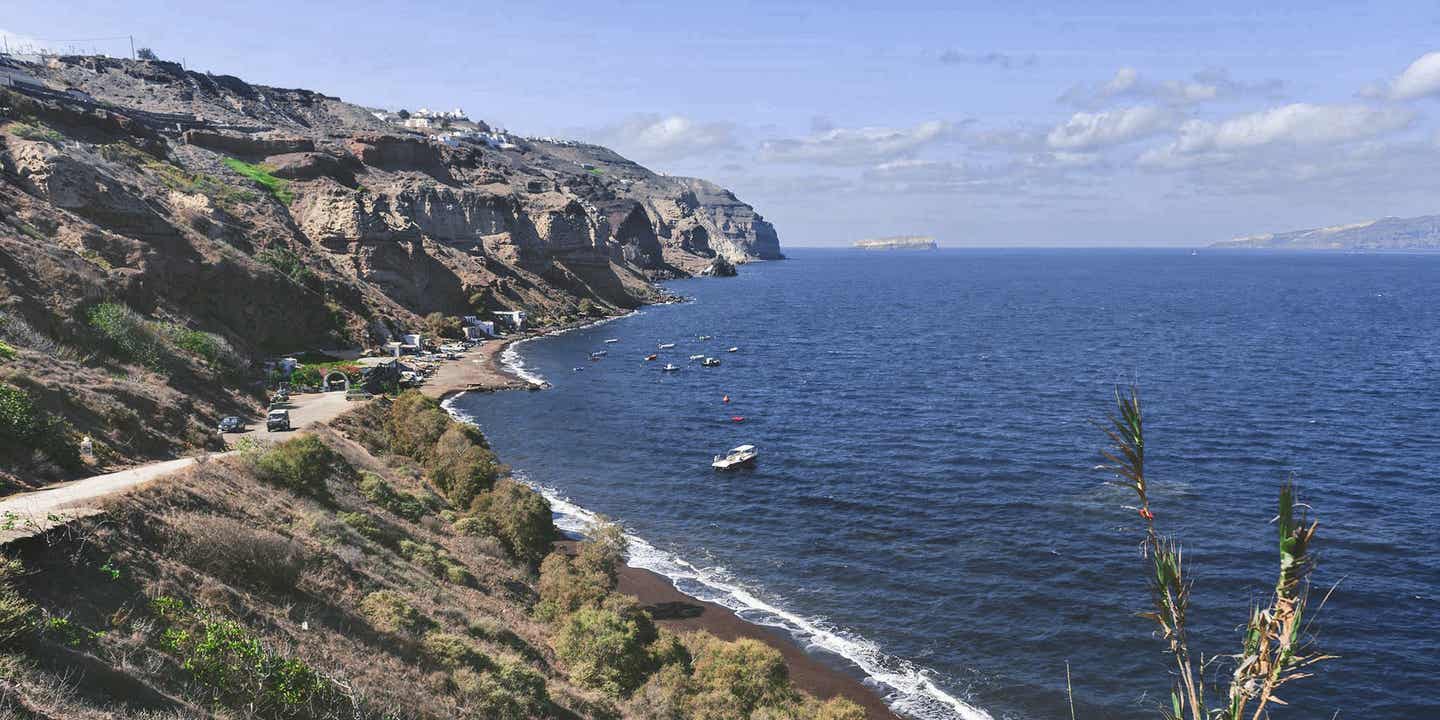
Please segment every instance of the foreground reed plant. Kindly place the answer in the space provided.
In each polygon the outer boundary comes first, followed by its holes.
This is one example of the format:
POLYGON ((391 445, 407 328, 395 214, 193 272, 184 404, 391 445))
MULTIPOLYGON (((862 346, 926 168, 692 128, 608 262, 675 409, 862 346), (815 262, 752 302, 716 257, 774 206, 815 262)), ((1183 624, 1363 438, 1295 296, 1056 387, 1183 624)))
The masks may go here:
POLYGON ((1170 707, 1161 709, 1166 720, 1261 720, 1270 705, 1286 705, 1275 693, 1284 684, 1312 675, 1311 666, 1333 657, 1317 650, 1308 628, 1309 577, 1315 566, 1315 557, 1310 551, 1318 523, 1308 520, 1307 507, 1298 501, 1294 485, 1287 482, 1281 486, 1277 519, 1280 562, 1278 578, 1268 604, 1252 606, 1241 652, 1229 657, 1235 665, 1223 694, 1206 686, 1204 673, 1216 658, 1193 654, 1186 629, 1191 587, 1179 541, 1159 532, 1151 507, 1145 470, 1145 447, 1142 411, 1137 389, 1131 387, 1127 394, 1116 388, 1116 411, 1102 427, 1112 444, 1102 453, 1120 485, 1134 490, 1139 503, 1134 509, 1146 524, 1141 548, 1151 567, 1148 582, 1154 610, 1138 614, 1154 622, 1175 665, 1170 707), (1218 700, 1212 708, 1210 701, 1212 695, 1218 700))

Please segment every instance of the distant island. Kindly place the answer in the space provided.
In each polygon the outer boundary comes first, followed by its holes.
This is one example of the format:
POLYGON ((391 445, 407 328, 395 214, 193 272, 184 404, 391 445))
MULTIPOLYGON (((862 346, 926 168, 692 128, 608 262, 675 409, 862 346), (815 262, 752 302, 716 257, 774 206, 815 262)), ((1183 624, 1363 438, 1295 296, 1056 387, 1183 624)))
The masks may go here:
POLYGON ((1214 243, 1211 247, 1232 248, 1367 250, 1440 250, 1440 214, 1408 218, 1389 217, 1357 223, 1279 233, 1267 233, 1235 238, 1227 241, 1214 243))
POLYGON ((866 250, 922 249, 937 249, 937 244, 932 236, 893 236, 887 237, 858 240, 853 243, 853 247, 866 250))

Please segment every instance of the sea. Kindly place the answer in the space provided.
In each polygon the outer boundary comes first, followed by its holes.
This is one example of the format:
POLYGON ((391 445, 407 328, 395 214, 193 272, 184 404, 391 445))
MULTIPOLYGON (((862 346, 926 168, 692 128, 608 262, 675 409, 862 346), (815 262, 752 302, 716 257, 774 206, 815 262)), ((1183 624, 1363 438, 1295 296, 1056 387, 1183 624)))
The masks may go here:
POLYGON ((458 396, 449 409, 478 424, 515 474, 547 494, 564 529, 580 534, 599 514, 622 524, 632 539, 631 563, 669 576, 679 589, 787 633, 812 654, 871 683, 905 718, 928 719, 1071 718, 1154 718, 1170 696, 1169 660, 1149 621, 1141 527, 1129 491, 1107 482, 1101 428, 1119 388, 1138 387, 1145 413, 1147 469, 1157 524, 1182 543, 1193 586, 1190 614, 1192 651, 1205 654, 1212 683, 1224 681, 1250 608, 1268 599, 1278 567, 1275 509, 1279 485, 1293 480, 1318 527, 1310 632, 1329 659, 1282 690, 1274 718, 1440 718, 1440 255, 1156 249, 861 251, 799 249, 788 260, 744 265, 738 278, 675 281, 666 286, 687 300, 510 347, 505 361, 546 390, 458 396), (761 451, 754 470, 717 474, 711 457, 746 442, 761 451), (692 355, 720 358, 721 366, 704 368, 692 355))

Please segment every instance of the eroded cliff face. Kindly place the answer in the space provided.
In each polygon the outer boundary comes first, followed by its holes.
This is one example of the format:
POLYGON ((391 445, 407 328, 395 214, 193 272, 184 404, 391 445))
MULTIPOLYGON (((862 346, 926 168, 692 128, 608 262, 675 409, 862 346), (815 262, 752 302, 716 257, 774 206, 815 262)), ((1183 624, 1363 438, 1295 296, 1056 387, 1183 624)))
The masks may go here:
MULTIPOLYGON (((656 296, 649 280, 700 272, 718 254, 735 263, 781 257, 774 228, 732 193, 702 180, 658 175, 599 146, 509 138, 496 144, 483 123, 468 124, 469 135, 450 137, 410 131, 377 119, 370 111, 318 93, 253 86, 237 78, 185 72, 173 64, 100 58, 57 58, 25 69, 49 86, 6 95, 16 129, 5 142, 6 183, 68 215, 58 225, 78 223, 140 243, 153 257, 123 271, 138 274, 157 307, 183 296, 194 301, 195 278, 214 274, 217 256, 251 276, 290 280, 319 295, 325 316, 356 344, 372 343, 414 326, 427 313, 465 314, 519 308, 541 323, 575 319, 584 300, 587 313, 606 313, 633 307, 656 296), (269 172, 280 188, 257 186, 237 162, 269 172)), ((294 332, 263 329, 236 339, 273 347, 289 342, 294 332)))

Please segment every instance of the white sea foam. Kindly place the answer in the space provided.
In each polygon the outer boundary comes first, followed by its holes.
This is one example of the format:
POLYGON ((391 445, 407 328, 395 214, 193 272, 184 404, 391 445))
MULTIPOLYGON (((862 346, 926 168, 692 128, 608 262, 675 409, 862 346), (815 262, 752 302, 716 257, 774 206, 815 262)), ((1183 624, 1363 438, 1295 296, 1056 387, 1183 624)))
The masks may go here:
MULTIPOLYGON (((785 630, 803 647, 818 649, 841 656, 858 666, 885 695, 886 702, 898 712, 922 720, 991 720, 990 714, 948 693, 935 682, 932 671, 905 660, 888 655, 873 642, 829 625, 823 621, 804 617, 758 597, 721 567, 701 568, 673 554, 659 550, 638 536, 627 534, 630 547, 627 564, 661 574, 691 596, 726 607, 748 621, 785 630)), ((530 483, 550 501, 558 528, 570 535, 584 536, 598 519, 596 514, 574 503, 554 488, 530 483)))
POLYGON ((510 372, 533 385, 542 387, 548 385, 547 381, 541 374, 527 367, 520 354, 519 347, 525 343, 542 338, 594 327, 642 313, 640 309, 623 315, 604 318, 584 325, 552 331, 540 335, 524 338, 511 343, 503 350, 500 356, 501 365, 510 372))

